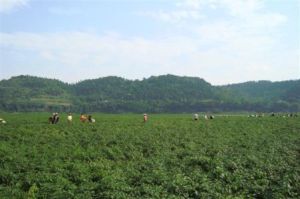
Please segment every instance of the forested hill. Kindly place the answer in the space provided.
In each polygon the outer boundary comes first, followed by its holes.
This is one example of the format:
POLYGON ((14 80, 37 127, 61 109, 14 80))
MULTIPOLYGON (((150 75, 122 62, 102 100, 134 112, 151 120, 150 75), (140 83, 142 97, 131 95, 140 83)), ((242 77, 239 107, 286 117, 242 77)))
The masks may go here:
POLYGON ((48 111, 95 112, 109 112, 113 113, 122 112, 190 112, 207 111, 211 112, 220 111, 256 111, 260 112, 283 111, 293 112, 300 111, 300 80, 276 82, 265 81, 251 82, 221 86, 213 86, 201 78, 191 77, 183 77, 171 75, 164 75, 141 80, 128 80, 118 77, 107 77, 90 80, 86 80, 75 84, 69 84, 53 79, 49 79, 30 76, 19 76, 6 80, 0 81, 0 110, 5 111, 48 111))

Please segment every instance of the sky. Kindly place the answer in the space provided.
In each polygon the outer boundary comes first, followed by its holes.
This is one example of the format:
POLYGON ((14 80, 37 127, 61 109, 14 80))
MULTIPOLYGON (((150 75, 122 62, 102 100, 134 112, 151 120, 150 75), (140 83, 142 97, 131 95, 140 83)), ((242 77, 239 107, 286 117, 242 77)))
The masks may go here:
POLYGON ((74 83, 82 80, 110 76, 118 76, 128 79, 141 79, 159 75, 170 74, 203 78, 214 85, 219 85, 256 80, 265 80, 278 81, 294 79, 300 79, 300 0, 143 0, 0 0, 0 80, 19 75, 31 75, 58 79, 65 82, 74 83))

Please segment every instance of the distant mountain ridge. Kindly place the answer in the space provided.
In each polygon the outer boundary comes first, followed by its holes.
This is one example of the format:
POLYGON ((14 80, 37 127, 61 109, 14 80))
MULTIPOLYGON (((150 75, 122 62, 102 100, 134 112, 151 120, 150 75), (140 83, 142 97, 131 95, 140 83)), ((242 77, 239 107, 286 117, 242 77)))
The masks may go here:
POLYGON ((153 76, 149 78, 141 80, 128 80, 123 78, 112 76, 82 81, 74 84, 65 83, 59 80, 23 75, 0 81, 0 110, 5 111, 57 111, 86 112, 107 112, 111 113, 128 112, 171 112, 169 113, 207 111, 211 112, 232 111, 237 111, 276 112, 281 111, 296 112, 300 111, 300 80, 294 80, 277 82, 265 81, 249 82, 220 86, 214 86, 202 79, 197 77, 185 77, 170 75, 153 76))

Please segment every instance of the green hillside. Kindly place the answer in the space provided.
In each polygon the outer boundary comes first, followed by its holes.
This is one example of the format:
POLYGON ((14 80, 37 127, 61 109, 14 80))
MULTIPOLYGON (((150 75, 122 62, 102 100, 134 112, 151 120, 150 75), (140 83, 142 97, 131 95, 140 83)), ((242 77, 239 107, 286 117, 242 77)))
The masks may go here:
POLYGON ((214 86, 202 79, 197 77, 183 77, 171 75, 163 75, 141 80, 129 80, 113 76, 84 81, 74 84, 67 84, 58 80, 28 76, 19 76, 6 80, 0 81, 0 110, 7 111, 61 111, 84 112, 162 112, 186 112, 207 111, 211 112, 220 111, 254 111, 261 112, 282 111, 295 112, 300 111, 300 80, 296 80, 277 82, 264 81, 250 82, 221 86, 214 86))
POLYGON ((72 96, 70 88, 70 85, 57 80, 28 76, 19 76, 17 77, 13 77, 8 80, 4 80, 0 81, 0 109, 7 111, 35 111, 51 109, 55 109, 63 107, 69 107, 73 103, 71 100, 72 96))

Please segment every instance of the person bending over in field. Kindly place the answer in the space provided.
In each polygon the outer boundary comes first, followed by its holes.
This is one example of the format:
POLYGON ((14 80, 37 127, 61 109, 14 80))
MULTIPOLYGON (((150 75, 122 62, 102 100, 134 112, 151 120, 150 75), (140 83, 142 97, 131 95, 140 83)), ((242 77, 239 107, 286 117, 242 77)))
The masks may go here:
POLYGON ((72 114, 70 112, 67 117, 67 120, 70 125, 72 122, 72 114))
POLYGON ((148 118, 148 115, 145 113, 143 116, 143 121, 146 122, 147 122, 148 118))
POLYGON ((48 123, 51 124, 52 124, 53 116, 50 116, 48 119, 48 123))
POLYGON ((49 123, 54 124, 55 124, 56 117, 56 113, 52 113, 52 115, 53 116, 49 117, 48 121, 49 119, 49 123))
POLYGON ((80 121, 84 123, 85 121, 86 123, 87 118, 82 112, 80 116, 80 121))
POLYGON ((57 124, 59 121, 59 114, 57 113, 56 112, 54 120, 54 124, 57 124))
POLYGON ((199 115, 197 114, 198 113, 194 114, 194 119, 196 122, 199 118, 199 115))
POLYGON ((48 122, 51 124, 57 124, 59 121, 59 117, 58 113, 53 113, 51 117, 48 118, 48 122))
POLYGON ((4 119, 0 118, 0 123, 2 124, 6 124, 6 121, 4 119))
POLYGON ((93 116, 89 115, 88 117, 88 121, 91 123, 95 123, 95 119, 91 117, 93 116))

